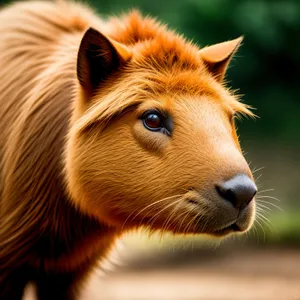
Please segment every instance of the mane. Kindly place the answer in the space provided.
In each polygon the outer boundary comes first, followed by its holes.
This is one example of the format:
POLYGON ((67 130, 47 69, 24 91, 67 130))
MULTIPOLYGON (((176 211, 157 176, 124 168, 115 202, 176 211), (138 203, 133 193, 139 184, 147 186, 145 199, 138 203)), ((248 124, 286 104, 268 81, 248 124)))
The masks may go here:
POLYGON ((157 68, 158 65, 161 69, 175 67, 182 69, 187 69, 191 70, 204 69, 204 66, 198 54, 199 48, 175 32, 169 29, 153 18, 147 17, 143 17, 138 10, 134 10, 120 18, 112 18, 108 21, 112 30, 109 34, 113 39, 130 47, 134 48, 139 56, 139 58, 154 64, 157 68))

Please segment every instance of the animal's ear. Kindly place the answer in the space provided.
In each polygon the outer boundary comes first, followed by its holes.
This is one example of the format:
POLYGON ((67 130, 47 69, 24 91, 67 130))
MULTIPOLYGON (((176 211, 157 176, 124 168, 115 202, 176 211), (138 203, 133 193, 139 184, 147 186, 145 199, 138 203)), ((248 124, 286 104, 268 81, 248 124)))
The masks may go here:
POLYGON ((205 63, 209 71, 213 74, 216 79, 220 82, 222 81, 225 75, 228 66, 231 59, 239 47, 244 37, 239 37, 239 38, 210 46, 204 48, 199 51, 200 56, 205 63))
POLYGON ((110 75, 131 59, 131 52, 126 46, 111 40, 93 28, 89 28, 85 33, 82 39, 79 49, 77 60, 77 76, 81 85, 86 92, 92 93, 99 85, 103 81, 110 75))

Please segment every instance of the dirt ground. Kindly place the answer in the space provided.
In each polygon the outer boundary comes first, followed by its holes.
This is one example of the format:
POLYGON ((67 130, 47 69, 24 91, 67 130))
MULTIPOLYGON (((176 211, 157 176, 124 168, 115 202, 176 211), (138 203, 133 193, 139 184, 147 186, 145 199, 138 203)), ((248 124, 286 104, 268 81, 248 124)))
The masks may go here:
POLYGON ((294 250, 249 250, 241 249, 233 252, 228 250, 225 254, 203 255, 198 253, 188 254, 182 258, 174 256, 169 260, 145 259, 131 257, 124 266, 109 272, 104 275, 98 270, 94 274, 81 298, 83 300, 148 300, 158 299, 187 300, 191 299, 238 300, 300 300, 300 251, 294 250))
POLYGON ((300 251, 292 250, 250 250, 241 249, 236 252, 228 252, 224 255, 216 255, 201 257, 197 260, 194 253, 189 259, 183 259, 174 264, 174 256, 171 263, 166 263, 159 267, 159 262, 151 263, 144 265, 139 262, 131 262, 125 269, 113 271, 101 279, 97 275, 93 278, 87 291, 82 299, 137 300, 164 299, 181 300, 190 299, 255 300, 300 300, 300 251), (102 289, 107 293, 100 296, 102 289))

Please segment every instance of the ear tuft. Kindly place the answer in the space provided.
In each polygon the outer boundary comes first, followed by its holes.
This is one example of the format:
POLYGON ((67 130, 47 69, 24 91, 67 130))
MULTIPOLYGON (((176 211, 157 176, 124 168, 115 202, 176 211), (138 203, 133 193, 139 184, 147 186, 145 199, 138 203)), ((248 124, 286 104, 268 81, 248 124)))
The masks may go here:
POLYGON ((79 49, 77 60, 77 76, 81 86, 87 91, 91 92, 98 87, 101 82, 102 82, 110 75, 131 59, 131 52, 126 46, 111 40, 93 28, 89 28, 83 36, 79 49))
POLYGON ((239 38, 210 46, 204 48, 199 51, 201 58, 205 63, 209 71, 214 75, 217 80, 221 82, 225 75, 228 66, 231 59, 239 47, 244 37, 239 37, 239 38))

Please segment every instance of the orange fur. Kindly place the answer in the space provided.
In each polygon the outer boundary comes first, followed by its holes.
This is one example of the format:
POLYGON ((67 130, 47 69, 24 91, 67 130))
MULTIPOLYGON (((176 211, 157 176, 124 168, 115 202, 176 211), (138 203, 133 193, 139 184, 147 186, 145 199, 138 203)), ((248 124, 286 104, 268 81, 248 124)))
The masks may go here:
MULTIPOLYGON (((216 193, 214 185, 241 172, 253 178, 240 148, 232 117, 236 113, 252 115, 247 106, 240 103, 222 82, 229 61, 241 42, 237 40, 200 49, 153 19, 142 17, 136 10, 124 16, 103 21, 84 5, 59 1, 58 3, 42 2, 16 3, 0 11, 0 26, 2 34, 0 40, 0 293, 3 299, 9 296, 18 299, 28 279, 36 281, 40 300, 58 296, 64 299, 76 298, 76 283, 81 282, 97 260, 105 258, 115 239, 125 231, 141 226, 178 233, 213 233, 236 217, 233 209, 226 206, 216 193), (154 108, 167 112, 174 119, 174 131, 171 136, 147 130, 139 119, 144 112, 154 108)), ((253 221, 255 204, 253 200, 240 223, 241 231, 248 231, 253 221)))

